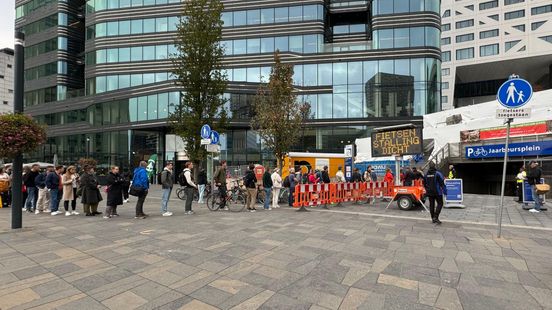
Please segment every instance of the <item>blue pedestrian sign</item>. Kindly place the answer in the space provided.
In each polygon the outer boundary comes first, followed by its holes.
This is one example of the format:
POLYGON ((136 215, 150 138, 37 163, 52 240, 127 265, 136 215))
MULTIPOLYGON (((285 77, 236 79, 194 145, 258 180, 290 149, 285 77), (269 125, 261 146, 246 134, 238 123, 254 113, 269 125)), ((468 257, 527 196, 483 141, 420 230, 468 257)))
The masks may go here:
POLYGON ((201 134, 201 138, 205 139, 209 139, 211 136, 211 129, 209 125, 206 124, 202 126, 200 134, 201 134))
POLYGON ((219 133, 216 131, 211 131, 211 137, 210 135, 211 143, 212 144, 218 144, 220 139, 219 133))
POLYGON ((510 109, 514 109, 519 108, 523 106, 531 99, 533 92, 532 88, 530 83, 523 79, 518 78, 514 78, 509 80, 502 84, 498 91, 497 95, 497 99, 501 105, 505 107, 510 109))

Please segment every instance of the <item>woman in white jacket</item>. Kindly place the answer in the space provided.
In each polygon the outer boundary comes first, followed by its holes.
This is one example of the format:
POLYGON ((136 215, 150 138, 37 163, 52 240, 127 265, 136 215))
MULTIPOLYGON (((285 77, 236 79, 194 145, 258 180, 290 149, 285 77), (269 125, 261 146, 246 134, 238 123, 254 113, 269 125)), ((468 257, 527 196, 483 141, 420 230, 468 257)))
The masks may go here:
POLYGON ((273 183, 272 204, 272 208, 281 208, 278 204, 279 196, 282 185, 282 179, 280 175, 279 174, 279 169, 275 168, 273 173, 271 177, 273 183))

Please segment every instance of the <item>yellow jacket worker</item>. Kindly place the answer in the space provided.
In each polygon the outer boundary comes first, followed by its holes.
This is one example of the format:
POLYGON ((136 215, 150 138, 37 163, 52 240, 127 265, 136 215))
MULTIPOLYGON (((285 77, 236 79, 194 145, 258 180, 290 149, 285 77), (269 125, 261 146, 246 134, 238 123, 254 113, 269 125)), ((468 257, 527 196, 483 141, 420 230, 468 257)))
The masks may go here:
POLYGON ((524 166, 522 166, 519 171, 519 172, 516 177, 516 185, 518 200, 519 203, 523 202, 523 183, 525 179, 526 181, 526 172, 524 166))

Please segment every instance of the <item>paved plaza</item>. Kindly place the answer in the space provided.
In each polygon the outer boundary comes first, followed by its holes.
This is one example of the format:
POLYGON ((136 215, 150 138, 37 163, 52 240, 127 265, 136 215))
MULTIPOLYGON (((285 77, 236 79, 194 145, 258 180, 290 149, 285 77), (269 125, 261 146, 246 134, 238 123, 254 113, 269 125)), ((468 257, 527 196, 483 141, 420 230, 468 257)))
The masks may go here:
POLYGON ((171 200, 172 217, 161 217, 159 211, 160 191, 154 188, 146 202, 146 212, 152 216, 144 220, 134 220, 134 201, 119 208, 120 217, 107 220, 100 217, 32 215, 24 214, 24 230, 9 231, 11 209, 0 209, 0 309, 330 309, 552 309, 552 226, 549 211, 534 215, 521 210, 521 206, 507 199, 503 238, 496 238, 497 197, 467 195, 465 209, 443 210, 441 227, 431 224, 426 213, 416 210, 407 212, 397 210, 395 205, 385 211, 385 204, 367 205, 348 205, 327 210, 312 208, 312 212, 297 212, 288 208, 253 213, 211 212, 204 206, 194 205, 196 215, 184 216, 183 203, 176 199, 171 200))

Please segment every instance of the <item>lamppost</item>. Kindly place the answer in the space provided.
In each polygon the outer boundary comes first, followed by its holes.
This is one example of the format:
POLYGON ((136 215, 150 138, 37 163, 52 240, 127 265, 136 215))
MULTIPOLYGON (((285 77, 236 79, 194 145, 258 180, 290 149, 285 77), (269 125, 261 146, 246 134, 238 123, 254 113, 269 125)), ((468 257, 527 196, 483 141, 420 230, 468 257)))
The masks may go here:
MULTIPOLYGON (((25 37, 23 33, 19 31, 15 33, 14 62, 14 114, 22 114, 24 110, 24 106, 23 102, 24 98, 24 41, 25 37)), ((22 228, 22 210, 23 204, 22 181, 23 160, 21 152, 19 153, 13 158, 12 169, 13 174, 12 185, 13 190, 12 193, 13 197, 12 202, 12 210, 11 228, 14 229, 22 228)))

